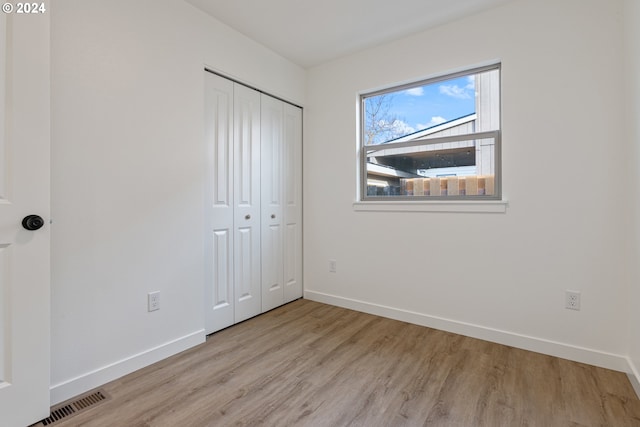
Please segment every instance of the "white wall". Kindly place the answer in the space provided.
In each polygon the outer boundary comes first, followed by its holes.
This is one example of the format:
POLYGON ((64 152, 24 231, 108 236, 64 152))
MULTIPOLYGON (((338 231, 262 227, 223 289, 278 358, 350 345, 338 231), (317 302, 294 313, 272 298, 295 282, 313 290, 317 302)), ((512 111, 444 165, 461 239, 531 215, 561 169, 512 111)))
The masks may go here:
POLYGON ((626 116, 628 122, 630 149, 630 156, 631 168, 634 173, 631 180, 634 184, 635 205, 633 211, 633 220, 629 228, 635 232, 629 234, 633 239, 631 247, 632 260, 631 265, 630 296, 629 327, 630 333, 629 340, 630 346, 629 355, 634 371, 635 379, 633 383, 636 391, 640 396, 640 311, 638 307, 640 300, 640 181, 640 119, 640 58, 640 3, 636 0, 624 0, 624 21, 626 48, 625 52, 626 66, 625 80, 629 86, 626 116))
POLYGON ((57 0, 52 6, 52 266, 52 401, 58 402, 204 340, 203 291, 204 278, 203 237, 205 149, 203 138, 203 69, 206 65, 276 95, 300 104, 304 103, 305 71, 179 0, 109 0, 57 0), (147 313, 147 292, 161 291, 161 310, 147 313))
POLYGON ((621 79, 622 58, 621 1, 604 0, 519 0, 489 11, 308 70, 308 109, 304 145, 305 245, 304 249, 305 297, 312 298, 620 370, 628 370, 627 308, 628 272, 632 261, 625 249, 628 240, 630 176, 625 159, 628 154, 623 127, 623 104, 626 85, 621 79), (503 190, 509 205, 505 214, 357 212, 351 206, 356 197, 357 92, 427 77, 497 59, 502 61, 503 155, 503 190), (582 311, 564 309, 565 289, 582 291, 582 311), (328 259, 337 259, 337 273, 328 272, 328 259), (584 170, 603 171, 591 176, 584 170))

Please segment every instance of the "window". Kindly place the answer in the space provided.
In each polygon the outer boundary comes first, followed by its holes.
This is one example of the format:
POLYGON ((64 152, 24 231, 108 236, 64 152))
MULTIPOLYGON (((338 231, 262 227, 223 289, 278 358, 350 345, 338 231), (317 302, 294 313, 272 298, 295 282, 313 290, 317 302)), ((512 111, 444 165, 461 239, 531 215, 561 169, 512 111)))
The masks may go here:
POLYGON ((361 95, 361 155, 361 201, 403 200, 501 200, 500 149, 500 65, 496 64, 388 89, 361 95))

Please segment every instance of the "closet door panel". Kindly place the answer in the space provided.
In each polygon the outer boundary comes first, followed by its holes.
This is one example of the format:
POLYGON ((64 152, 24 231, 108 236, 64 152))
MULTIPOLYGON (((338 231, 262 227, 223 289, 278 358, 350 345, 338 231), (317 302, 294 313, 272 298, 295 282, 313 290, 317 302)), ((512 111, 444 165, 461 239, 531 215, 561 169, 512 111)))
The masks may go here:
POLYGON ((234 91, 234 142, 235 172, 234 176, 235 200, 234 215, 235 231, 235 250, 234 254, 235 268, 235 322, 239 322, 261 313, 261 287, 260 206, 261 202, 260 197, 260 137, 261 101, 259 92, 241 85, 235 84, 234 91))
MULTIPOLYGON (((236 231, 235 240, 235 267, 234 271, 235 279, 234 294, 235 304, 235 322, 239 322, 260 313, 260 289, 259 285, 256 294, 255 284, 256 280, 260 285, 260 277, 256 275, 254 270, 255 260, 254 250, 256 237, 252 227, 238 227, 236 231), (257 300, 258 306, 251 309, 257 300)), ((258 270, 260 266, 258 258, 258 270)))
MULTIPOLYGON (((215 229, 213 233, 213 288, 213 298, 211 302, 213 307, 213 311, 220 315, 232 307, 233 299, 233 290, 232 286, 233 270, 233 260, 231 256, 232 236, 230 230, 226 229, 215 229)), ((229 316, 224 315, 225 322, 221 324, 226 324, 229 316)))
POLYGON ((274 260, 282 260, 282 230, 280 225, 274 224, 263 230, 263 238, 267 243, 263 246, 262 291, 262 312, 270 310, 283 304, 283 287, 282 283, 283 271, 283 266, 281 262, 274 262, 274 260), (271 254, 267 257, 263 254, 271 254))
POLYGON ((261 119, 261 186, 262 246, 262 311, 267 311, 284 303, 283 283, 284 275, 282 240, 283 236, 283 178, 282 174, 283 164, 283 102, 263 94, 262 98, 261 119))
POLYGON ((301 254, 298 249, 298 242, 301 241, 298 224, 287 224, 285 228, 284 261, 284 303, 289 302, 302 297, 302 286, 300 278, 301 254))
POLYGON ((283 184, 285 200, 284 208, 285 236, 284 265, 284 302, 289 302, 301 297, 303 292, 302 281, 302 144, 302 109, 285 103, 284 108, 284 133, 283 140, 284 154, 283 158, 284 162, 284 179, 283 184))
POLYGON ((206 240, 205 251, 209 267, 205 273, 205 326, 207 334, 231 325, 234 319, 233 300, 233 288, 234 278, 233 263, 234 245, 233 238, 234 230, 233 221, 234 202, 233 179, 234 169, 233 156, 233 83, 218 76, 205 72, 205 134, 208 168, 206 179, 206 194, 207 214, 205 219, 206 229, 205 236, 206 240))

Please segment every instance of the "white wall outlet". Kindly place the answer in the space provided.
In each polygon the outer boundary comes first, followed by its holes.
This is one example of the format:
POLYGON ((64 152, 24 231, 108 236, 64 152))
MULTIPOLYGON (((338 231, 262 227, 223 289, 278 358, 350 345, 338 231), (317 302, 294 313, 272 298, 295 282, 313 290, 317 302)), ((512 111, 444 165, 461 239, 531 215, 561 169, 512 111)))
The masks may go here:
POLYGON ((148 293, 148 312, 150 312, 155 311, 160 309, 160 291, 154 291, 156 292, 152 292, 148 293))
POLYGON ((579 291, 566 290, 565 299, 565 308, 575 310, 580 310, 581 304, 581 295, 579 291))
POLYGON ((335 259, 330 259, 329 262, 329 272, 336 273, 337 263, 335 259))

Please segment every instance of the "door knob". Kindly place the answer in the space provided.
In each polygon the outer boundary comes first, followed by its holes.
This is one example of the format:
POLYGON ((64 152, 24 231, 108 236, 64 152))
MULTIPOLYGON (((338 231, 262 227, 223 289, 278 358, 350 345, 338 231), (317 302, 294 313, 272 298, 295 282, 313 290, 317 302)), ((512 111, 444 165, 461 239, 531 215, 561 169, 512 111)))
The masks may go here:
POLYGON ((249 220, 251 218, 250 214, 246 214, 248 215, 245 215, 245 220, 249 220))
POLYGON ((25 229, 30 230, 37 230, 41 228, 44 224, 44 220, 40 216, 36 215, 27 215, 22 221, 22 225, 25 229))
POLYGON ((274 219, 276 218, 276 215, 275 214, 271 214, 271 218, 274 219))

